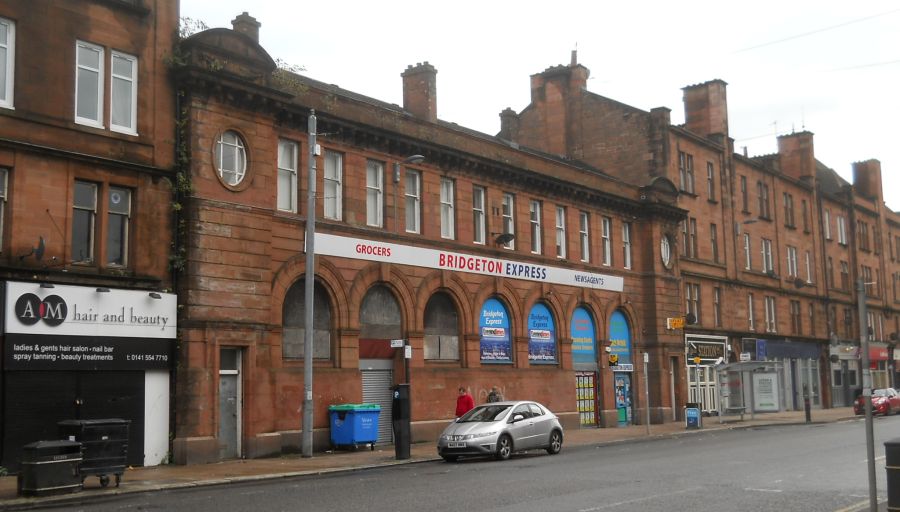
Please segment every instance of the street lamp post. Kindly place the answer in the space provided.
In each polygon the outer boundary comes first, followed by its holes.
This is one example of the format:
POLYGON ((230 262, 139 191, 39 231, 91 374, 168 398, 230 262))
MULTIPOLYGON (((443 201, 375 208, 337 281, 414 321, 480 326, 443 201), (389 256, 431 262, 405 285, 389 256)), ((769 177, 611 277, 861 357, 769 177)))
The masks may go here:
POLYGON ((314 244, 315 232, 315 204, 316 138, 317 122, 314 110, 311 110, 308 122, 308 182, 307 215, 305 243, 305 314, 304 337, 304 393, 301 443, 302 449, 301 456, 307 458, 312 457, 313 449, 313 370, 312 363, 313 359, 314 311, 314 266, 315 248, 314 244))
POLYGON ((865 429, 867 457, 870 510, 873 512, 877 511, 876 481, 875 472, 875 462, 873 433, 872 388, 869 352, 865 283, 861 277, 857 282, 857 289, 860 342, 863 387, 862 394, 865 411, 865 429))

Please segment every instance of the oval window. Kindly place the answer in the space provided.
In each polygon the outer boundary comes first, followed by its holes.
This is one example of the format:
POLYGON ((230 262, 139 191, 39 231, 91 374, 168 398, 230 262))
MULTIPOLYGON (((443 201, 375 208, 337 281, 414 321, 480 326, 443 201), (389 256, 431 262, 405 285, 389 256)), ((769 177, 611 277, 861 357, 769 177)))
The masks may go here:
POLYGON ((239 134, 231 130, 222 133, 218 138, 215 149, 215 164, 219 178, 227 185, 232 186, 237 186, 242 182, 246 174, 246 152, 244 143, 239 134))

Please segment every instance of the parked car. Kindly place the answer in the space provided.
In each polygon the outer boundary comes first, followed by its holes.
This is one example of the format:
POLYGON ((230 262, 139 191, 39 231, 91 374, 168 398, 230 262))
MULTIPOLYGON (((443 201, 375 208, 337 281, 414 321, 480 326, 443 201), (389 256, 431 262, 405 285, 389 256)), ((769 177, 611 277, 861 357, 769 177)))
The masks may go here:
POLYGON ((541 404, 530 401, 504 401, 479 405, 454 421, 442 432, 437 444, 437 452, 445 461, 452 462, 463 456, 493 456, 501 460, 508 459, 512 453, 535 449, 543 449, 552 455, 560 452, 563 441, 563 429, 557 416, 541 404))
MULTIPOLYGON (((892 388, 886 388, 882 389, 876 389, 872 391, 872 406, 873 414, 883 414, 886 416, 891 414, 900 413, 900 393, 896 390, 892 388)), ((855 401, 853 406, 855 414, 860 415, 865 414, 865 406, 863 396, 859 396, 855 401)))

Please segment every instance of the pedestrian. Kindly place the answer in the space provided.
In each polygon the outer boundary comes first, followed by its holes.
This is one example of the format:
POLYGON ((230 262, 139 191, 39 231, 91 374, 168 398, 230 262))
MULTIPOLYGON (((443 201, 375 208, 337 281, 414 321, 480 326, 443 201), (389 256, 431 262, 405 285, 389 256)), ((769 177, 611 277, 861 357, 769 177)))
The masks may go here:
POLYGON ((487 399, 487 403, 498 402, 505 400, 504 399, 502 394, 499 390, 497 386, 493 386, 488 394, 487 399))
POLYGON ((468 393, 465 387, 461 386, 458 389, 458 393, 456 409, 456 418, 460 417, 475 407, 473 396, 468 393))

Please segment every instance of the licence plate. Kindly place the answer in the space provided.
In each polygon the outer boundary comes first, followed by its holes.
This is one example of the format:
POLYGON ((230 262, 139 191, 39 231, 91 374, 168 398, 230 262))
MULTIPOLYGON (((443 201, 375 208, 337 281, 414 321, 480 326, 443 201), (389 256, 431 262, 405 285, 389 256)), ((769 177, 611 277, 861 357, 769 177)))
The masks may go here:
POLYGON ((450 441, 449 443, 448 441, 448 448, 464 448, 467 446, 465 442, 454 442, 450 441))

